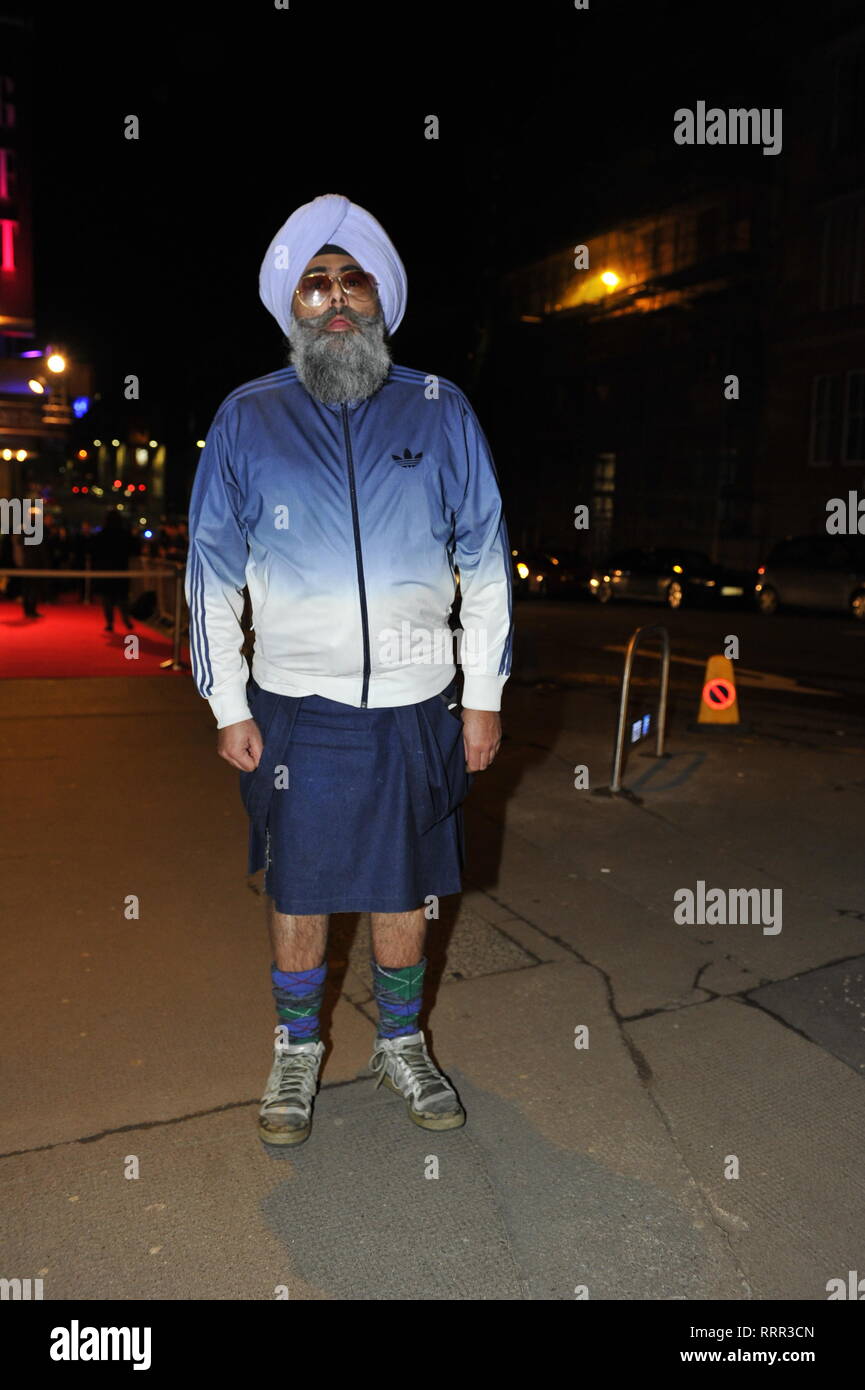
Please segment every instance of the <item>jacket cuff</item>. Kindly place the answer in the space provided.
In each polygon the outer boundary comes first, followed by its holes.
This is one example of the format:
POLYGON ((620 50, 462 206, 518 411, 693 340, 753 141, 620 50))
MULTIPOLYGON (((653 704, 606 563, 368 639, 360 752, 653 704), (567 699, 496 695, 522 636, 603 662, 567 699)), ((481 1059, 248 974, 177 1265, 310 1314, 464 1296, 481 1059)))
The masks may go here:
POLYGON ((465 672, 462 696, 462 708, 472 710, 500 711, 502 691, 508 675, 487 675, 465 672))
POLYGON ((230 692, 208 698, 208 702, 217 721, 217 729, 221 729, 235 723, 254 718, 246 701, 245 686, 239 692, 230 692))

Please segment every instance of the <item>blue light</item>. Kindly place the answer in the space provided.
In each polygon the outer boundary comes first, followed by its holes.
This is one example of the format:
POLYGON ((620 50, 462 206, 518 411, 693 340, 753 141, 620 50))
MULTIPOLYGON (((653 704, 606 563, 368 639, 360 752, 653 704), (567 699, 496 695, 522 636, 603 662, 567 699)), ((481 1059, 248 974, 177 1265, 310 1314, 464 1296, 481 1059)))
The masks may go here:
POLYGON ((633 743, 639 740, 641 736, 642 722, 641 720, 636 720, 632 726, 631 737, 631 742, 633 743))
POLYGON ((642 732, 643 736, 648 735, 651 721, 651 716, 647 714, 643 716, 642 725, 642 732))
POLYGON ((152 538, 153 534, 152 530, 148 529, 143 532, 144 537, 148 539, 152 538))
POLYGON ((81 396, 74 399, 72 403, 72 409, 75 417, 79 419, 88 412, 91 399, 85 396, 81 396))

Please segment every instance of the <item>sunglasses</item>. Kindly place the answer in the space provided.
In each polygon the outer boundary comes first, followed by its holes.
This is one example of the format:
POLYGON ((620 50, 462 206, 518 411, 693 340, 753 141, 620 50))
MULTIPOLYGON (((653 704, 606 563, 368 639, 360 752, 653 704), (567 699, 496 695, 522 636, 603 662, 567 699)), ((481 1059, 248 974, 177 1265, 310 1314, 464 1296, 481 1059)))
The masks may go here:
POLYGON ((302 276, 295 292, 303 305, 310 308, 319 307, 327 301, 331 293, 334 283, 338 283, 344 295, 360 300, 370 299, 374 296, 377 282, 371 275, 362 270, 352 270, 336 275, 332 275, 325 272, 311 272, 302 276))

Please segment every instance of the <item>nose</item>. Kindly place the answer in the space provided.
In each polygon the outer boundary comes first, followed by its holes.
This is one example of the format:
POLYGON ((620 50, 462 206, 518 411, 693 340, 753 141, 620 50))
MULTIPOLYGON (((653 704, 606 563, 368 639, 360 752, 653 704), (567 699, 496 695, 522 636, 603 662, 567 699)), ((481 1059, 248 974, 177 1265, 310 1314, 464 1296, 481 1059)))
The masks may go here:
POLYGON ((347 304, 347 300, 338 281, 334 280, 332 284, 330 302, 332 307, 339 308, 344 308, 347 304))

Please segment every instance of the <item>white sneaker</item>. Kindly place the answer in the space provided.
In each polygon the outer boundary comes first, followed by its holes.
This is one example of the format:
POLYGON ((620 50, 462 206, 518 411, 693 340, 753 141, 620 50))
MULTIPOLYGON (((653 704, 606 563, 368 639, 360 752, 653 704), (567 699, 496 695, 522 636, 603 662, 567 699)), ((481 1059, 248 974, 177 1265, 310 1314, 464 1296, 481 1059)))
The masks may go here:
POLYGON ((260 1108, 258 1132, 261 1139, 270 1144, 281 1145, 300 1144, 308 1138, 311 1131, 313 1102, 318 1086, 318 1074, 325 1047, 322 1041, 286 1044, 278 1034, 274 1047, 274 1059, 260 1108))
POLYGON ((429 1130, 445 1130, 462 1126, 467 1118, 454 1089, 428 1056, 423 1031, 391 1039, 378 1038, 369 1065, 374 1074, 378 1074, 377 1086, 384 1082, 389 1088, 406 1099, 409 1116, 417 1125, 429 1130))

